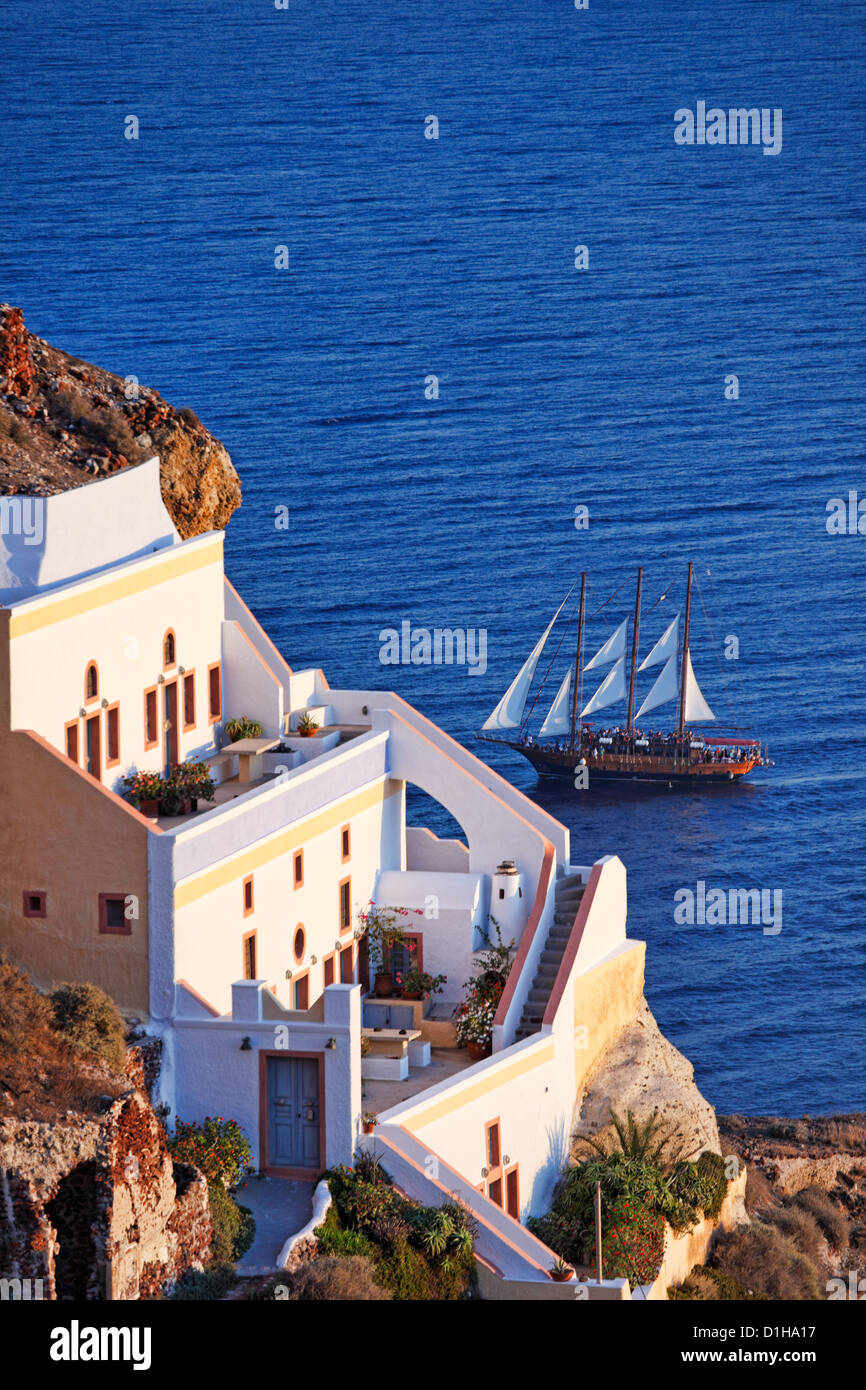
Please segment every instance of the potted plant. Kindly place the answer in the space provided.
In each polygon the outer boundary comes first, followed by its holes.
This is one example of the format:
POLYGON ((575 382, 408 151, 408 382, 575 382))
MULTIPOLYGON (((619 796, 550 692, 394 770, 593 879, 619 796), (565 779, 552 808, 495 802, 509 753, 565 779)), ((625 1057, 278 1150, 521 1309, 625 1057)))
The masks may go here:
POLYGON ((239 741, 246 738, 257 738, 263 736, 263 726, 259 721, 251 719, 244 715, 240 717, 232 717, 225 721, 224 726, 225 734, 230 742, 239 741))
POLYGON ((441 993, 443 984, 447 982, 447 977, 443 975, 434 976, 428 973, 419 971, 414 965, 406 972, 402 985, 402 998, 410 1000, 428 999, 433 993, 441 993))
POLYGON ((297 719, 297 733, 302 737, 310 737, 315 735, 318 730, 319 726, 315 718, 311 712, 306 711, 297 719))
POLYGON ((123 783, 126 788, 126 796, 142 814, 153 817, 157 815, 166 784, 158 773, 146 771, 140 771, 123 777, 123 783))
POLYGON ((573 1267, 560 1257, 555 1262, 549 1269, 549 1277, 556 1282, 566 1282, 572 1279, 574 1275, 574 1271, 573 1267))
MULTIPOLYGON (((391 953, 395 947, 404 945, 406 941, 405 927, 400 918, 408 916, 409 910, 405 908, 389 908, 378 906, 371 901, 366 910, 359 915, 362 936, 367 935, 370 960, 374 973, 374 993, 381 997, 391 996, 394 988, 394 978, 391 969, 391 953)), ((415 910, 420 916, 422 910, 415 910)))
POLYGON ((215 797, 215 787, 208 763, 202 760, 189 760, 177 765, 172 774, 172 782, 176 785, 183 804, 189 803, 189 809, 196 811, 199 799, 210 801, 215 797))
POLYGON ((363 1132, 366 1134, 373 1134, 377 1123, 377 1116, 375 1112, 367 1111, 363 1113, 362 1122, 363 1132))
POLYGON ((475 973, 464 985, 466 996, 458 1008, 455 1021, 458 1044, 466 1046, 472 1061, 479 1061, 491 1054, 494 1019, 509 974, 514 943, 504 943, 497 920, 490 915, 489 921, 496 934, 495 942, 487 929, 482 934, 486 945, 477 959, 475 973))

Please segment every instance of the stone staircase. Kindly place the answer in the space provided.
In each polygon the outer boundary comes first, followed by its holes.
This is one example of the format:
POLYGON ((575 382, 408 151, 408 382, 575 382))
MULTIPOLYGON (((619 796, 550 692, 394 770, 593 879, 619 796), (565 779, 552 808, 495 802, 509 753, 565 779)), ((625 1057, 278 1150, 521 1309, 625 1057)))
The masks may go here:
POLYGON ((515 1040, 519 1041, 540 1032, 544 1013, 554 985, 577 912, 585 890, 578 873, 562 877, 556 883, 554 916, 520 1022, 516 1031, 515 1040))

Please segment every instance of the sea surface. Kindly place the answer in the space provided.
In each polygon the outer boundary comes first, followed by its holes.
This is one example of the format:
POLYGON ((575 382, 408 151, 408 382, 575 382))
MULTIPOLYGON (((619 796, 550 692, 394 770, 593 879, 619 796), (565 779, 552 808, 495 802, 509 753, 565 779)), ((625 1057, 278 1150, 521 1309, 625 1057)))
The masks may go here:
POLYGON ((866 536, 827 534, 827 500, 865 487, 864 151, 866 11, 852 0, 594 0, 581 12, 567 0, 292 0, 285 11, 268 0, 86 0, 48 7, 6 0, 0 106, 0 297, 22 306, 30 329, 74 354, 156 387, 176 406, 191 406, 228 448, 243 480, 244 503, 227 530, 229 574, 294 666, 322 665, 333 685, 393 687, 570 826, 575 863, 615 852, 629 869, 629 933, 648 942, 647 995, 663 1030, 693 1061, 701 1090, 720 1111, 793 1114, 866 1109, 866 779, 864 695, 866 536), (692 650, 699 681, 722 722, 747 722, 767 741, 776 766, 719 793, 590 791, 541 784, 522 757, 471 742, 580 570, 589 572, 590 650, 630 611, 637 564, 645 566, 643 631, 648 645, 680 604, 688 559, 698 575, 692 650), (697 104, 783 109, 783 148, 677 146, 673 112, 697 104), (782 890, 782 931, 770 935, 759 925, 675 926, 674 893, 698 885, 782 890), (486 630, 487 668, 380 663, 380 632, 402 623, 486 630), (588 247, 588 269, 575 269, 575 246, 588 247), (425 118, 436 115, 439 139, 425 139, 425 118), (725 399, 728 376, 739 377, 739 399, 725 399), (579 505, 590 508, 588 529, 574 527, 579 505), (739 639, 738 660, 724 657, 727 637, 739 639))

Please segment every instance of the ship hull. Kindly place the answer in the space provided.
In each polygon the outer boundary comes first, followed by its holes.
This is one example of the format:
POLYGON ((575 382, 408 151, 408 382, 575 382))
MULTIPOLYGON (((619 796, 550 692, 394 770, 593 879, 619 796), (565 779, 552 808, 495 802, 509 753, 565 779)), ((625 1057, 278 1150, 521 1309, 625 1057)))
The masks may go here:
POLYGON ((676 783, 697 786, 728 784, 743 779, 758 763, 758 758, 718 763, 704 763, 660 755, 617 753, 601 754, 595 757, 546 749, 542 746, 508 742, 508 746, 528 759, 540 775, 575 782, 576 774, 585 769, 589 786, 601 782, 654 783, 664 785, 676 783))

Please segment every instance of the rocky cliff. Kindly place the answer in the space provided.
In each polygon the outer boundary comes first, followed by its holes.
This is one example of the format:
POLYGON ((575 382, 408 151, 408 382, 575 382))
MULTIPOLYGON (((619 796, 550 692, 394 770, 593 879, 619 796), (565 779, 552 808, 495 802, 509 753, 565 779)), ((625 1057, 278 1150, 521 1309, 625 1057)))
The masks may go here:
POLYGON ((671 1129, 682 1147, 683 1157, 695 1157, 705 1150, 720 1153, 719 1135, 714 1111, 695 1085, 693 1065, 663 1036, 644 998, 633 1022, 621 1032, 600 1059, 579 1102, 574 1134, 576 1140, 603 1133, 610 1125, 611 1109, 624 1119, 629 1110, 641 1121, 656 1112, 667 1128, 671 1129))
POLYGON ((163 499, 182 538, 224 527, 241 500, 240 482, 226 448, 205 428, 192 410, 172 408, 157 392, 73 357, 27 331, 21 309, 0 303, 0 492, 45 496, 80 486, 94 478, 134 466, 155 454, 159 456, 163 499))
POLYGON ((134 1090, 114 1100, 107 1096, 101 1116, 70 1112, 52 1123, 8 1117, 0 1121, 0 1278, 30 1281, 30 1296, 51 1299, 133 1299, 153 1297, 191 1268, 201 1268, 209 1254, 212 1230, 206 1181, 194 1167, 172 1163, 164 1132, 144 1093, 134 1090))

